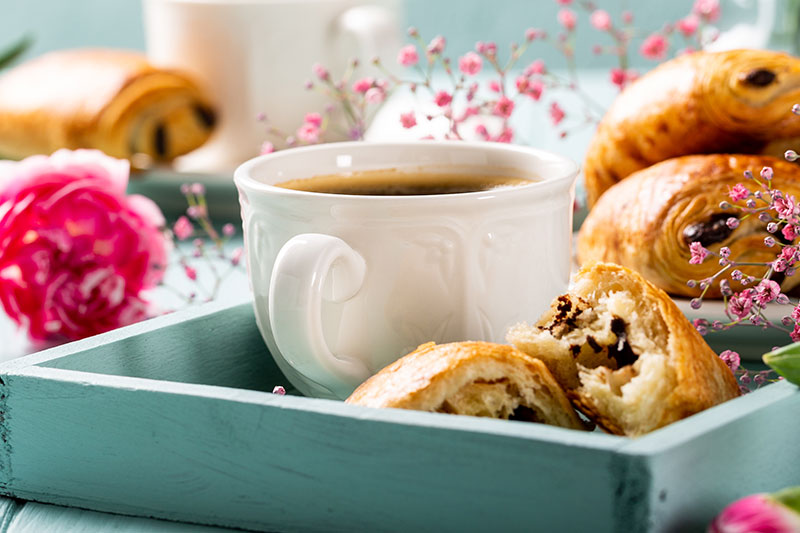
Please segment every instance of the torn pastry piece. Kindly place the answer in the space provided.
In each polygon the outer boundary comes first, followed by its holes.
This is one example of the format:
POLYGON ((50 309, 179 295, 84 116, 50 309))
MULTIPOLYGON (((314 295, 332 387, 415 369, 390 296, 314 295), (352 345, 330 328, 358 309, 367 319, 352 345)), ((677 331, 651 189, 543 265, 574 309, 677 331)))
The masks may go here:
POLYGON ((0 157, 19 159, 36 154, 49 154, 60 148, 97 148, 114 157, 132 159, 139 162, 167 162, 200 146, 210 137, 216 122, 215 112, 206 93, 188 76, 180 72, 153 67, 141 53, 108 49, 77 49, 51 52, 20 65, 0 76, 0 157))
POLYGON ((569 292, 557 298, 549 312, 534 326, 517 325, 508 332, 508 341, 524 352, 543 361, 562 385, 577 408, 608 432, 620 435, 639 436, 740 395, 738 385, 727 365, 715 354, 666 293, 648 282, 637 273, 615 264, 593 263, 582 268, 573 278, 569 292))
POLYGON ((571 405, 564 392, 541 361, 530 357, 511 346, 484 342, 460 342, 440 345, 430 342, 388 366, 359 386, 345 402, 352 404, 373 407, 387 407, 535 422, 577 429, 585 429, 584 424, 571 405))

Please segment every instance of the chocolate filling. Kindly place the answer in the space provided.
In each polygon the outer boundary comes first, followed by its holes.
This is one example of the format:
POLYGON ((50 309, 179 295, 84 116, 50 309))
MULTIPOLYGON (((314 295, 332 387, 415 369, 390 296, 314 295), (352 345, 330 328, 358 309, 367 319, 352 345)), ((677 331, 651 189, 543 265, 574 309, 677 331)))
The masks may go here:
POLYGON ((771 84, 776 78, 776 73, 768 69, 761 68, 749 72, 744 79, 747 84, 758 87, 764 87, 771 84))
POLYGON ((520 405, 515 409, 509 417, 509 420, 540 423, 543 422, 540 418, 536 411, 528 407, 520 405))
POLYGON ((217 119, 216 114, 211 108, 205 106, 199 105, 194 105, 194 111, 199 121, 208 129, 213 128, 216 123, 217 119))
POLYGON ((618 340, 616 344, 609 347, 609 357, 616 361, 618 369, 631 365, 638 359, 638 355, 631 348, 627 340, 626 325, 623 319, 619 317, 614 317, 611 322, 610 327, 612 332, 616 335, 618 340))
POLYGON ((587 336, 586 340, 589 345, 595 353, 600 353, 598 352, 602 351, 602 346, 597 342, 593 336, 589 335, 590 336, 587 336))
POLYGON ((732 233, 733 229, 728 227, 726 221, 734 215, 726 213, 717 213, 712 215, 707 222, 700 222, 688 225, 683 232, 684 241, 689 245, 693 242, 698 242, 705 247, 725 240, 732 233))
POLYGON ((168 145, 167 131, 164 123, 158 123, 155 129, 154 133, 153 146, 155 151, 158 156, 162 158, 166 157, 167 153, 167 143, 168 145))

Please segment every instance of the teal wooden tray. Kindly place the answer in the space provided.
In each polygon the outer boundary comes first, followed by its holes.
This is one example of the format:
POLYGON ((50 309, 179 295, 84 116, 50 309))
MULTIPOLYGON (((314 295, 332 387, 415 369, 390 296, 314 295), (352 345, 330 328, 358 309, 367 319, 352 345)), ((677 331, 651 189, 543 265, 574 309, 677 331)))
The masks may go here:
POLYGON ((270 394, 274 385, 288 385, 268 355, 256 327, 250 303, 228 307, 212 304, 176 313, 0 365, 0 493, 12 497, 118 513, 257 530, 306 531, 406 531, 415 529, 443 531, 700 531, 725 504, 748 493, 773 490, 800 481, 796 445, 800 440, 800 390, 787 383, 777 383, 635 440, 519 422, 352 406, 333 401, 270 394))

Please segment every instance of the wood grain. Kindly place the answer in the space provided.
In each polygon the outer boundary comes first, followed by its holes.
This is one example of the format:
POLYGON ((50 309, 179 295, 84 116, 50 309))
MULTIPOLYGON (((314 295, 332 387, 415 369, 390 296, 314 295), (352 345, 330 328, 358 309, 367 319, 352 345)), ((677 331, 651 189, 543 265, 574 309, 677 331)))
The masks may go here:
POLYGON ((798 442, 797 425, 777 423, 800 406, 800 393, 790 384, 773 385, 636 440, 525 423, 345 405, 340 402, 264 393, 283 379, 264 349, 249 304, 227 308, 214 306, 157 319, 0 366, 2 408, 0 462, 0 493, 13 497, 131 515, 259 530, 304 531, 506 530, 623 531, 666 530, 678 516, 686 516, 689 527, 702 529, 721 503, 766 484, 800 478, 796 457, 788 443, 798 442), (735 450, 752 457, 760 445, 770 452, 770 475, 738 464, 735 450), (773 442, 751 436, 743 422, 755 426, 773 442))

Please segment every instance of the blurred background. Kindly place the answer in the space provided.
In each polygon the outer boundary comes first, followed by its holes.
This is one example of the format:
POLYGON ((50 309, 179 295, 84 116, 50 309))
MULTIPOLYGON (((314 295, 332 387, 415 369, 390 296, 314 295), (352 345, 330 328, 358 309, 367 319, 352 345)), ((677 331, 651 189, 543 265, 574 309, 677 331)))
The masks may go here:
MULTIPOLYGON (((145 50, 142 0, 69 0, 4 0, 0 20, 0 35, 7 43, 24 34, 34 35, 36 40, 27 56, 33 56, 55 49, 88 46, 106 46, 145 50)), ((476 40, 504 43, 523 40, 524 30, 530 27, 541 28, 554 33, 558 31, 556 15, 561 6, 554 0, 403 0, 402 5, 404 27, 415 26, 423 36, 446 35, 451 53, 460 54, 473 49, 476 40)), ((768 47, 790 50, 796 47, 799 3, 795 0, 722 0, 722 17, 717 26, 726 30, 738 25, 751 29, 739 33, 739 38, 766 39, 768 47)), ((678 19, 688 13, 693 3, 689 0, 660 1, 654 0, 599 0, 594 3, 614 15, 628 9, 633 13, 637 26, 652 31, 659 29, 659 22, 678 19)), ((576 58, 579 66, 597 68, 613 65, 609 57, 598 58, 592 54, 591 47, 598 39, 590 32, 580 32, 576 46, 576 58)), ((543 44, 536 52, 547 62, 558 59, 558 52, 543 44)), ((632 58, 635 66, 646 68, 654 64, 639 56, 632 58)), ((255 0, 230 0, 231 4, 251 2, 255 0)), ((298 42, 302 41, 302 28, 298 28, 298 42)))

